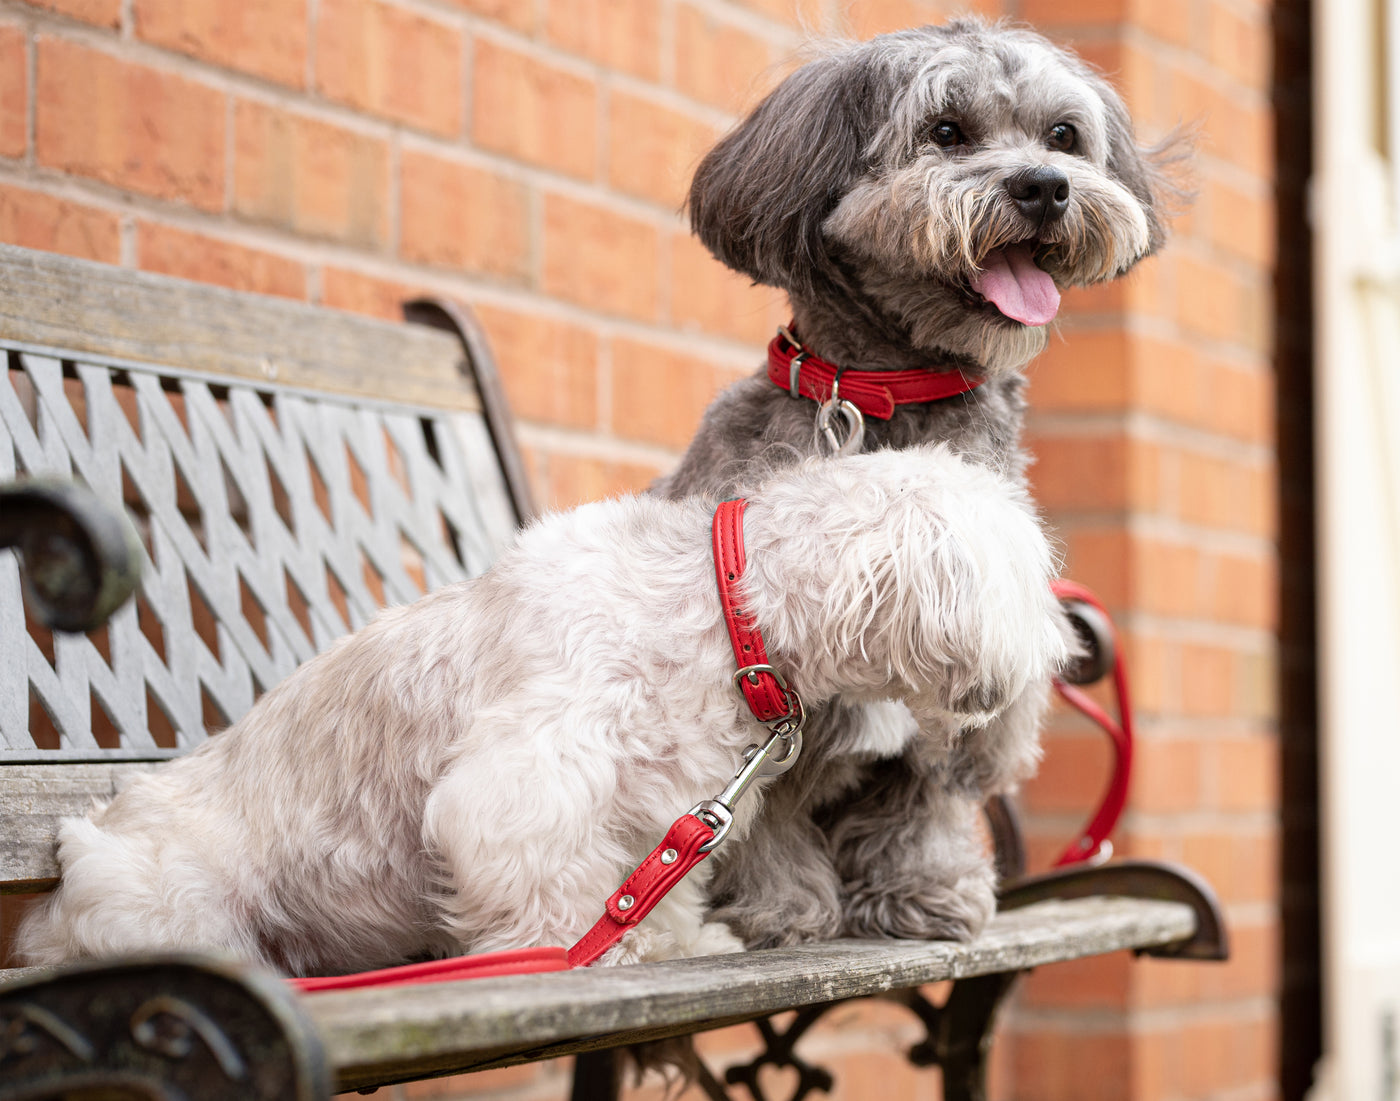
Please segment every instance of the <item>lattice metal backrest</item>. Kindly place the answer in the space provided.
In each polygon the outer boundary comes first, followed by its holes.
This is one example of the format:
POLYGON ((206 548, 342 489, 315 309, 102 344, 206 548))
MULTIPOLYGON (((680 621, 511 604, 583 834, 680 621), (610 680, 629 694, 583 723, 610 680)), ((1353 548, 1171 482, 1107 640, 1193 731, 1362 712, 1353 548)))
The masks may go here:
POLYGON ((488 432, 479 412, 407 407, 333 396, 0 340, 7 368, 0 390, 0 478, 49 473, 76 477, 109 501, 124 501, 136 520, 145 548, 141 592, 100 631, 87 636, 54 634, 25 618, 14 555, 0 554, 0 761, 156 758, 184 751, 244 713, 257 696, 337 637, 364 624, 382 604, 412 601, 429 589, 482 571, 513 537, 515 519, 488 432))

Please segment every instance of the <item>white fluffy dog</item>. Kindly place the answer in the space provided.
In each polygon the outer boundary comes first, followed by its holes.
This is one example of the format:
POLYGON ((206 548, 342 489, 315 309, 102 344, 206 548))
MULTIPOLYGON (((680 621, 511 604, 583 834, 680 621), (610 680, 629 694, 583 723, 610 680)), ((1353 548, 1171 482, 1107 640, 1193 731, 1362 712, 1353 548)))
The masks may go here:
MULTIPOLYGON (((733 685, 735 660, 721 615, 711 556, 712 501, 636 497, 592 504, 536 522, 488 574, 385 612, 270 690, 241 721, 191 754, 139 779, 85 819, 67 819, 60 832, 61 886, 21 930, 21 952, 35 964, 156 949, 224 949, 300 974, 349 971, 430 956, 572 942, 596 921, 608 896, 683 811, 723 788, 748 744, 767 739, 733 685)), ((748 564, 741 589, 777 666, 810 705, 832 697, 903 700, 935 730, 970 731, 994 718, 984 701, 1015 699, 1067 657, 1060 617, 1048 587, 1055 561, 1028 498, 1014 483, 939 446, 803 463, 773 475, 752 495, 744 522, 748 564)), ((721 848, 603 960, 614 963, 738 949, 726 926, 704 922, 707 879, 721 848)), ((949 846, 938 870, 952 897, 990 902, 990 869, 977 844, 973 803, 947 801, 949 846)), ((758 785, 740 805, 726 848, 739 846, 774 778, 758 785)))

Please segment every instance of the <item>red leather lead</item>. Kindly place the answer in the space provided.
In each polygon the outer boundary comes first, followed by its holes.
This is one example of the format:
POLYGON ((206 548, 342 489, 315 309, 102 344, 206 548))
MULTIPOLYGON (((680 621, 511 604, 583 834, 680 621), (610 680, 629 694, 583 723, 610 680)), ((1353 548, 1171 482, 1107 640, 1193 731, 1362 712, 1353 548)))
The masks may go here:
MULTIPOLYGON (((1060 696, 1096 724, 1109 736, 1113 750, 1113 767, 1108 785, 1096 811, 1077 839, 1067 847, 1056 862, 1056 867, 1102 858, 1105 843, 1119 820, 1126 803, 1130 784, 1134 737, 1132 711, 1127 674, 1121 647, 1114 648, 1113 679, 1119 717, 1117 722, 1085 692, 1056 676, 1053 683, 1060 696)), ((1079 600, 1091 605, 1107 617, 1107 610, 1091 590, 1075 582, 1060 580, 1052 583, 1053 592, 1060 600, 1079 600)))
MULTIPOLYGON (((753 618, 740 607, 737 588, 745 567, 742 522, 747 502, 741 498, 720 503, 716 510, 712 526, 715 568, 722 609, 739 669, 768 665, 768 659, 761 635, 753 618)), ((738 683, 752 711, 761 722, 772 722, 785 716, 792 710, 788 694, 775 675, 767 671, 756 670, 739 678, 738 683)))
POLYGON ((701 848, 714 837, 714 829, 687 813, 673 824, 663 840, 642 862, 607 901, 604 915, 568 952, 568 963, 574 967, 586 966, 597 960, 633 926, 643 919, 685 875, 710 854, 701 848), (675 853, 670 860, 665 859, 667 853, 675 853))
POLYGON ((571 968, 563 947, 541 947, 482 953, 344 975, 288 979, 295 988, 308 993, 391 985, 409 985, 520 974, 567 970, 571 968))

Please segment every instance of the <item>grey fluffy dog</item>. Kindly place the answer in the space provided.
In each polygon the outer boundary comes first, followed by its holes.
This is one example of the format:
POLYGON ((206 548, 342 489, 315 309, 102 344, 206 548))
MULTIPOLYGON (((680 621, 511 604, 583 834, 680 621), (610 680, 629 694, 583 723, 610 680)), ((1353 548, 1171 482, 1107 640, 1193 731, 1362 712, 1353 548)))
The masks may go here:
MULTIPOLYGON (((834 49, 796 70, 701 161, 688 199, 694 231, 719 260, 740 273, 789 293, 798 340, 832 365, 863 370, 961 370, 986 380, 975 391, 946 400, 900 406, 889 420, 867 422, 866 449, 943 441, 964 457, 1024 487, 1027 457, 1021 449, 1024 367, 1044 346, 1062 288, 1118 278, 1161 245, 1165 235, 1164 199, 1176 194, 1168 168, 1182 156, 1176 139, 1150 150, 1137 145, 1124 104, 1104 79, 1078 58, 1027 29, 962 21, 894 33, 834 49)), ((979 721, 932 730, 900 705, 833 701, 810 717, 813 751, 774 789, 751 836, 719 860, 711 895, 714 912, 750 946, 772 946, 843 935, 965 939, 976 935, 994 908, 993 875, 984 843, 949 803, 975 804, 1013 787, 1035 767, 1047 683, 1016 691, 993 677, 960 706, 979 721)), ((818 450, 813 401, 791 396, 761 372, 717 397, 677 470, 654 488, 667 496, 729 491, 754 463, 771 464, 818 450)))

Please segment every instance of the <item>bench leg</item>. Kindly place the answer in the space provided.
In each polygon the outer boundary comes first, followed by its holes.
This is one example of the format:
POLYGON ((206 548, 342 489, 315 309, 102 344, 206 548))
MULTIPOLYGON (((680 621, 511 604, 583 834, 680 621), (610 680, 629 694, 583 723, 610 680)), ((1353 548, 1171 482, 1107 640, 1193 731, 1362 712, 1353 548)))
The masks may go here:
MULTIPOLYGON (((575 1058, 571 1091, 571 1101, 616 1101, 621 1092, 622 1053, 614 1049, 579 1053, 575 1058)), ((698 1054, 695 1063, 695 1081, 712 1101, 734 1101, 725 1086, 720 1082, 698 1054)))
POLYGON ((798 1011, 790 1025, 782 1032, 775 1028, 771 1019, 761 1018, 754 1021, 764 1041, 764 1051, 750 1063, 729 1067, 725 1076, 727 1083, 744 1085, 753 1101, 771 1101, 765 1095, 759 1082, 759 1072, 764 1065, 793 1068, 797 1074, 797 1084, 791 1096, 780 1101, 799 1101, 812 1091, 829 1093, 834 1083, 833 1075, 824 1068, 810 1064, 795 1053, 795 1045, 817 1020, 837 1003, 826 1003, 806 1007, 798 1011))
POLYGON ((615 1101, 620 1092, 621 1052, 611 1049, 583 1052, 575 1056, 571 1094, 571 1101, 615 1101))
POLYGON ((997 1011, 1021 974, 1013 971, 960 979, 955 982, 945 1004, 940 1007, 932 1005, 917 989, 900 992, 891 996, 920 1016, 928 1031, 927 1038, 910 1049, 908 1057, 915 1066, 939 1066, 943 1073, 943 1101, 986 1101, 987 1060, 990 1053, 997 1011))
POLYGON ((328 1101, 332 1085, 319 1041, 288 987, 274 976, 234 964, 189 957, 154 957, 113 963, 84 965, 0 986, 0 1073, 7 1101, 39 1101, 91 1094, 151 1097, 152 1101, 196 1097, 204 1101, 328 1101))

